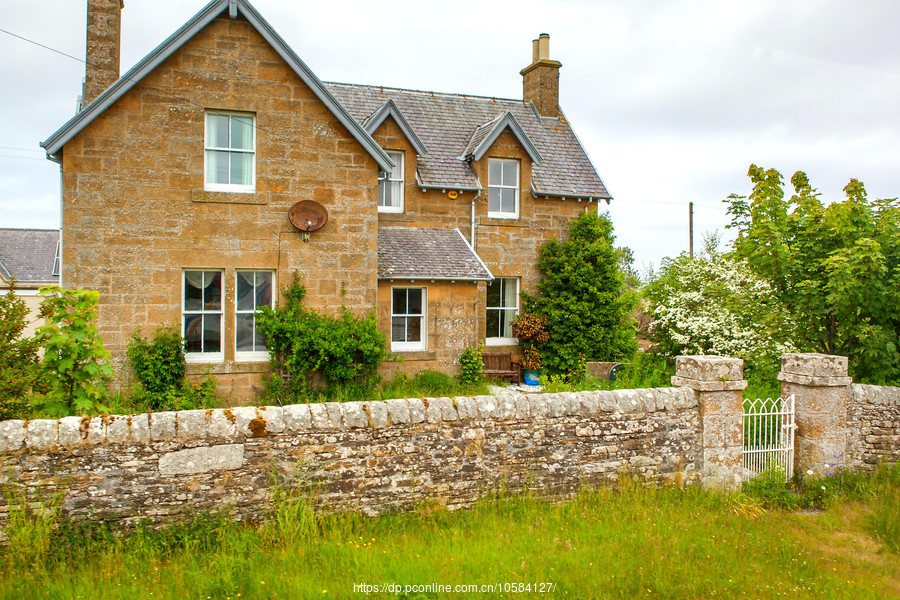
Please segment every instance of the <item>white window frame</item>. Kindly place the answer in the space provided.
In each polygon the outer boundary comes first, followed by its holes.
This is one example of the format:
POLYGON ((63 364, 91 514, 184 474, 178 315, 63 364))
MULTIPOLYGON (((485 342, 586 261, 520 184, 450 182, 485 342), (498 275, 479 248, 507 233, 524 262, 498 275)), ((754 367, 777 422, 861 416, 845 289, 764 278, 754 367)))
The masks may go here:
POLYGON ((274 307, 274 299, 276 287, 275 271, 263 269, 240 269, 235 271, 234 334, 235 362, 261 362, 270 360, 270 355, 267 349, 262 350, 244 351, 238 350, 237 341, 239 327, 238 323, 240 315, 253 315, 253 332, 255 339, 256 325, 255 313, 261 306, 256 304, 257 274, 267 273, 271 275, 270 301, 268 305, 270 308, 274 307), (249 310, 239 308, 239 299, 238 290, 241 274, 254 273, 253 309, 249 310))
MULTIPOLYGON (((257 130, 255 114, 212 110, 208 110, 205 114, 204 123, 204 164, 203 171, 205 191, 215 191, 245 193, 251 193, 256 191, 256 154, 257 130), (229 124, 232 117, 247 117, 251 118, 252 140, 252 149, 244 149, 240 148, 211 146, 209 142, 210 130, 210 120, 212 116, 229 117, 229 124), (243 184, 219 183, 209 181, 209 155, 214 152, 226 152, 234 154, 251 154, 251 171, 250 178, 251 182, 249 185, 243 184)), ((229 137, 231 129, 229 125, 229 137)))
POLYGON ((519 183, 520 179, 520 165, 518 160, 501 158, 488 158, 488 218, 511 219, 518 219, 519 215, 520 197, 519 183), (491 193, 492 189, 510 189, 514 190, 515 196, 515 208, 514 212, 490 211, 491 193), (514 183, 502 182, 503 164, 514 164, 516 171, 514 183), (491 181, 491 163, 500 163, 501 182, 491 181))
MULTIPOLYGON (((519 278, 502 278, 498 277, 493 280, 499 282, 501 286, 511 284, 515 286, 515 307, 493 307, 489 305, 486 296, 486 312, 495 311, 512 311, 516 317, 519 313, 519 278)), ((485 346, 514 345, 518 345, 518 339, 514 337, 490 337, 490 331, 486 331, 486 337, 485 346)), ((501 287, 501 304, 504 297, 501 287)), ((491 281, 488 286, 492 283, 491 281)))
POLYGON ((403 152, 397 151, 385 151, 396 165, 396 169, 399 173, 392 172, 387 174, 385 179, 379 180, 378 185, 378 212, 385 213, 403 213, 405 202, 405 157, 403 152), (382 189, 390 185, 396 193, 399 200, 399 206, 385 206, 381 205, 382 189))
POLYGON ((194 269, 184 269, 182 273, 182 284, 181 299, 182 311, 181 324, 182 338, 187 339, 186 322, 184 318, 188 315, 201 315, 204 319, 207 315, 219 317, 219 350, 215 352, 189 352, 185 348, 185 361, 191 363, 219 363, 224 362, 224 353, 223 349, 225 336, 224 310, 225 306, 225 272, 220 269, 209 269, 198 268, 194 269), (199 310, 187 310, 185 304, 186 281, 188 272, 202 272, 204 283, 208 273, 218 273, 220 277, 220 301, 218 310, 209 310, 203 307, 199 310))
POLYGON ((428 312, 427 307, 427 287, 405 286, 391 287, 391 331, 390 335, 392 352, 422 351, 427 349, 427 338, 428 334, 427 319, 428 312), (393 320, 398 317, 409 318, 421 318, 420 341, 394 341, 393 336, 393 320), (408 306, 408 291, 413 290, 419 290, 422 294, 422 311, 421 315, 407 313, 396 313, 394 309, 394 291, 403 289, 407 291, 407 308, 408 306))

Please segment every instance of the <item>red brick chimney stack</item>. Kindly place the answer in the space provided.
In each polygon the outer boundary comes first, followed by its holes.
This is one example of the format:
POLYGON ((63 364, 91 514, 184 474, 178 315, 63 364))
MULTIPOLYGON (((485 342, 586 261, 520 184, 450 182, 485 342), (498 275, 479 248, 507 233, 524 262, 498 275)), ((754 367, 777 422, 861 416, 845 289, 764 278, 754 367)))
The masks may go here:
POLYGON ((520 72, 523 77, 523 99, 534 103, 540 114, 547 117, 559 117, 559 70, 561 66, 560 62, 549 59, 549 35, 543 32, 538 39, 533 40, 533 63, 520 72))
POLYGON ((86 106, 119 78, 120 65, 121 13, 125 0, 87 0, 87 16, 86 73, 81 106, 86 106))

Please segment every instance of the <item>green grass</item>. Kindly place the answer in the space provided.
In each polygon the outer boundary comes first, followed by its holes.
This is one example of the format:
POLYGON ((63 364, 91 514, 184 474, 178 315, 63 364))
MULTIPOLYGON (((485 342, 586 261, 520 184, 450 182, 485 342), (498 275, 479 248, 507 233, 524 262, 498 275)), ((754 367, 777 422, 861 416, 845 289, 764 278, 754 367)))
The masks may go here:
MULTIPOLYGON (((900 596, 900 554, 896 552, 900 471, 896 468, 858 481, 854 488, 833 495, 823 513, 796 513, 771 508, 751 493, 724 495, 690 489, 644 487, 625 480, 619 492, 587 489, 566 502, 548 503, 528 494, 482 501, 470 510, 447 512, 438 503, 422 505, 416 511, 373 519, 351 514, 328 515, 313 510, 307 498, 282 494, 275 515, 264 525, 239 524, 218 516, 199 517, 158 532, 142 526, 125 536, 113 535, 108 527, 63 525, 48 518, 18 516, 11 527, 10 543, 0 556, 0 598, 355 598, 354 583, 443 584, 548 583, 554 586, 550 593, 480 593, 475 597, 660 598, 880 598, 900 596)), ((376 598, 456 598, 460 593, 369 594, 376 598)))

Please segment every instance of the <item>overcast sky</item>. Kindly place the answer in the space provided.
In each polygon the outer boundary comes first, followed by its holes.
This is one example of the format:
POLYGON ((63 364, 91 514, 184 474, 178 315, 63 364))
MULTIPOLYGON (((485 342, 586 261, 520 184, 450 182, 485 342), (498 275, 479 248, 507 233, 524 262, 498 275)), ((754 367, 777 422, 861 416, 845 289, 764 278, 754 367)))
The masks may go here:
MULTIPOLYGON (((864 181, 871 198, 900 196, 900 3, 895 0, 597 1, 457 0, 452 2, 332 0, 328 2, 255 0, 253 4, 321 80, 521 99, 521 69, 531 62, 531 40, 544 31, 550 34, 550 58, 561 61, 560 104, 614 198, 610 208, 619 244, 631 247, 640 266, 688 249, 688 202, 695 205, 695 246, 705 231, 723 230, 728 220, 722 200, 731 193, 749 194, 748 165, 778 168, 787 180, 795 170, 805 170, 826 201, 840 199, 850 177, 864 181)), ((59 170, 37 146, 73 115, 84 74, 84 64, 0 31, 0 227, 59 227, 59 170)), ((85 51, 85 0, 0 0, 0 28, 83 60, 85 51)), ((127 0, 123 13, 122 71, 127 70, 205 5, 202 0, 127 0)))

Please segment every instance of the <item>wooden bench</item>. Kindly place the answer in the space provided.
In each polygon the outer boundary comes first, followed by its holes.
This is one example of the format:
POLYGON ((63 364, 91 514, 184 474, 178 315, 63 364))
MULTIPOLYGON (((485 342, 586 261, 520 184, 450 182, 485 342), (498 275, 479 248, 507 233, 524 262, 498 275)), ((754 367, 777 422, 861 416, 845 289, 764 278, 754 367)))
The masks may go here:
POLYGON ((499 353, 495 354, 483 353, 482 357, 484 364, 484 375, 488 377, 508 380, 512 383, 521 383, 521 365, 515 361, 513 353, 499 353))

